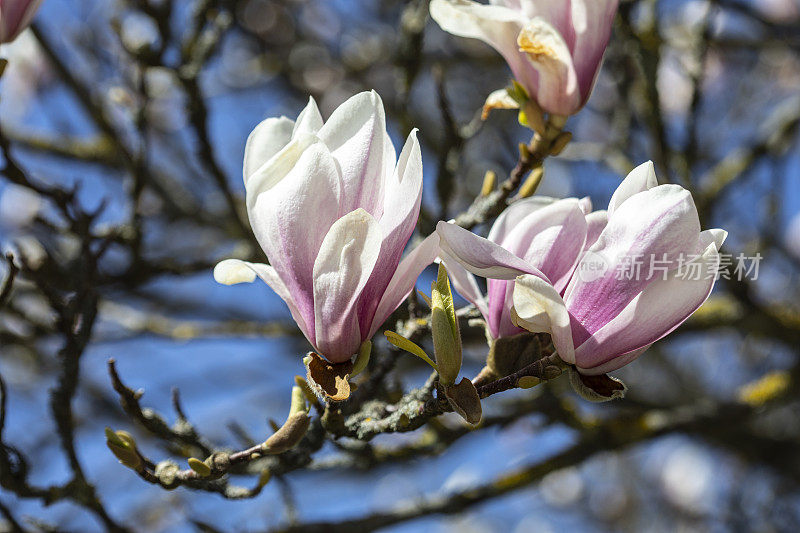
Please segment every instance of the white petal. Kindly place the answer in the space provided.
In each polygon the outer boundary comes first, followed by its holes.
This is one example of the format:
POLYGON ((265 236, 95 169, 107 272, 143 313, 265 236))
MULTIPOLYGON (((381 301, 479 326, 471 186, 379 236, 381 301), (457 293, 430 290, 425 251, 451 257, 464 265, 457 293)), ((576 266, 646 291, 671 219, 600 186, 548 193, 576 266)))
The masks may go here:
POLYGON ((412 130, 409 136, 395 168, 391 170, 391 177, 387 180, 384 201, 389 208, 385 210, 378 222, 383 232, 383 239, 380 257, 371 277, 362 294, 358 309, 361 330, 365 331, 371 328, 375 312, 391 280, 395 274, 408 241, 415 229, 419 214, 422 190, 422 170, 421 149, 416 137, 416 130, 412 130))
POLYGON ((599 69, 603 54, 610 38, 618 0, 571 0, 571 15, 572 29, 574 33, 574 44, 571 48, 576 72, 578 76, 580 89, 583 101, 587 100, 599 69))
POLYGON ((398 229, 403 229, 401 237, 401 251, 415 227, 419 212, 422 192, 423 176, 421 149, 417 136, 417 129, 413 129, 407 139, 390 179, 386 183, 383 203, 390 208, 385 210, 380 218, 380 224, 384 231, 384 235, 389 236, 398 229))
POLYGON ((316 134, 323 125, 323 120, 316 103, 313 97, 309 97, 309 101, 307 105, 298 116, 292 133, 292 137, 298 136, 299 134, 308 133, 316 134))
POLYGON ((214 277, 217 282, 228 285, 245 282, 252 282, 257 274, 287 305, 293 318, 303 333, 312 345, 314 344, 314 332, 308 326, 291 295, 273 267, 265 264, 247 262, 235 259, 227 259, 217 264, 214 270, 214 277))
POLYGON ((591 247, 597 240, 608 223, 608 214, 606 210, 601 210, 597 211, 594 211, 586 215, 587 230, 586 242, 584 246, 585 250, 591 247))
POLYGON ((544 275, 531 265, 504 248, 457 225, 440 221, 437 225, 437 232, 441 239, 440 246, 443 251, 451 256, 469 271, 476 275, 488 278, 510 280, 522 274, 533 274, 544 278, 544 275))
MULTIPOLYGON (((302 151, 292 167, 282 176, 278 171, 272 179, 274 186, 256 193, 254 187, 248 189, 248 213, 253 230, 260 245, 292 294, 308 323, 313 323, 314 312, 313 295, 313 268, 323 240, 329 229, 339 217, 339 194, 340 180, 336 163, 324 144, 317 142, 302 151)), ((265 175, 264 181, 270 180, 269 176, 265 175)), ((273 160, 281 158, 277 155, 273 160)))
POLYGON ((333 224, 324 239, 313 269, 315 328, 317 346, 324 355, 332 360, 355 353, 362 342, 354 307, 362 290, 369 279, 380 254, 382 233, 376 220, 363 209, 358 209, 345 215, 333 224))
POLYGON ((513 296, 514 306, 512 310, 512 320, 516 325, 534 333, 544 332, 550 334, 560 358, 566 362, 573 364, 575 360, 575 352, 572 338, 569 313, 563 300, 552 285, 538 277, 529 275, 524 275, 516 278, 513 296))
POLYGON ((485 102, 482 109, 481 119, 486 120, 493 109, 519 109, 519 103, 510 96, 505 88, 491 92, 485 102))
POLYGON ((247 209, 251 209, 258 196, 274 187, 290 173, 308 148, 315 143, 319 144, 319 139, 312 135, 303 135, 290 141, 265 163, 249 176, 245 183, 247 209))
POLYGON ((652 161, 648 161, 633 169, 621 183, 613 194, 608 207, 609 218, 618 207, 626 200, 637 193, 645 191, 655 187, 658 185, 654 167, 652 161))
POLYGON ((508 234, 514 230, 523 219, 535 211, 551 204, 558 199, 542 196, 535 196, 517 201, 508 206, 497 218, 491 228, 487 237, 491 241, 501 245, 505 240, 508 234))
POLYGON ((593 205, 590 196, 585 196, 579 200, 581 210, 587 215, 592 212, 593 205))
MULTIPOLYGON (((362 207, 377 219, 382 217, 385 182, 389 176, 386 171, 389 167, 383 159, 390 153, 385 144, 392 144, 386 132, 386 124, 383 106, 380 96, 374 91, 360 93, 350 98, 338 107, 318 132, 318 136, 328 147, 340 165, 343 184, 340 213, 346 213, 362 207)), ((395 161, 390 161, 392 167, 395 161)))
POLYGON ((444 30, 457 36, 480 39, 502 54, 518 82, 530 91, 534 85, 536 73, 524 54, 520 54, 517 43, 517 37, 527 18, 522 12, 503 6, 482 4, 468 0, 433 0, 430 5, 430 15, 444 30))
POLYGON ((248 137, 245 148, 243 171, 245 185, 247 185, 250 177, 255 172, 288 144, 291 139, 294 122, 286 117, 269 118, 258 124, 248 137))
POLYGON ((250 283, 254 281, 256 277, 255 271, 249 267, 247 263, 243 261, 235 259, 227 259, 218 263, 214 268, 213 274, 216 282, 221 284, 228 285, 243 283, 250 283))
POLYGON ((727 231, 720 229, 709 229, 701 232, 700 237, 701 243, 707 244, 713 241, 718 251, 726 239, 728 235, 727 231))
POLYGON ((571 115, 582 105, 578 83, 569 48, 562 35, 547 21, 539 16, 528 22, 519 33, 517 41, 520 51, 525 53, 529 61, 538 73, 537 91, 533 96, 544 110, 562 115, 571 115))

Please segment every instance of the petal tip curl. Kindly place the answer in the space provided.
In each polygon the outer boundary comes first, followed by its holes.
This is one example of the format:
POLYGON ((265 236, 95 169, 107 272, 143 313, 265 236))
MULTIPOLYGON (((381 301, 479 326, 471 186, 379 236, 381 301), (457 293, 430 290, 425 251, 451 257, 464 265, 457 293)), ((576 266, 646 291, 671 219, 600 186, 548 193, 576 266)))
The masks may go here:
POLYGON ((232 285, 242 283, 250 283, 254 281, 256 277, 256 273, 243 261, 235 259, 227 259, 218 263, 214 268, 213 275, 216 282, 225 285, 232 285))

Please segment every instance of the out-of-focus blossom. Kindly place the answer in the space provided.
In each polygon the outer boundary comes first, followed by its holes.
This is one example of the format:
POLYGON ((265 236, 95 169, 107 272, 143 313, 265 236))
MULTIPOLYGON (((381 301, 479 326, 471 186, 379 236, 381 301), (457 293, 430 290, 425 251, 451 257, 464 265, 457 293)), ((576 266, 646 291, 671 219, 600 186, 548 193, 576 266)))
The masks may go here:
MULTIPOLYGON (((585 246, 587 237, 595 240, 605 223, 605 212, 587 214, 591 209, 591 201, 587 198, 580 200, 573 198, 559 200, 543 197, 532 197, 514 203, 499 216, 489 232, 488 241, 504 249, 545 275, 552 282, 559 292, 566 286, 585 246)), ((451 254, 459 241, 483 243, 474 234, 455 225, 441 222, 437 230, 441 238, 441 256, 448 268, 456 290, 482 313, 492 339, 514 335, 525 331, 511 322, 512 295, 514 284, 513 280, 493 279, 491 269, 481 273, 488 278, 487 295, 482 293, 473 275, 462 266, 451 254)))
POLYGON ((8 63, 2 75, 2 98, 0 98, 0 115, 3 119, 4 124, 11 130, 23 126, 20 121, 25 119, 26 114, 31 108, 36 98, 37 94, 53 80, 53 69, 45 59, 40 46, 31 32, 21 34, 13 43, 2 45, 2 56, 8 63))
MULTIPOLYGON (((442 236, 449 253, 473 273, 507 280, 516 279, 513 295, 512 323, 534 333, 545 332, 550 334, 560 357, 586 375, 602 374, 619 368, 632 361, 653 343, 670 333, 700 307, 712 290, 719 261, 719 248, 728 233, 718 229, 701 231, 697 210, 689 192, 678 185, 658 185, 651 162, 635 168, 616 190, 609 204, 606 223, 596 240, 582 255, 573 275, 562 291, 557 288, 558 279, 551 280, 537 268, 491 241, 462 233, 458 239, 442 236)), ((602 226, 601 214, 598 218, 597 230, 602 226)))
MULTIPOLYGON (((534 100, 547 112, 567 116, 576 113, 588 99, 610 36, 618 0, 579 0, 565 1, 543 0, 492 0, 490 6, 469 0, 433 0, 430 7, 431 17, 445 30, 458 36, 481 39, 502 54, 512 71, 514 77, 534 100)), ((499 94, 493 93, 494 106, 505 107, 513 106, 512 102, 498 103, 499 94)))
POLYGON ((42 0, 0 0, 0 43, 5 43, 13 41, 31 22, 37 10, 42 2, 42 0))
POLYGON ((39 212, 42 204, 42 198, 35 192, 28 188, 11 183, 5 186, 0 192, 0 227, 5 227, 12 231, 19 231, 32 222, 39 212))
POLYGON ((254 280, 258 274, 287 304, 297 324, 318 352, 332 362, 344 362, 359 350, 361 343, 369 338, 408 295, 420 273, 438 254, 438 237, 431 236, 401 261, 402 252, 415 228, 419 212, 422 187, 421 150, 414 131, 409 136, 398 161, 387 132, 382 101, 375 91, 356 94, 337 108, 324 124, 313 98, 294 122, 286 117, 265 119, 250 135, 245 151, 244 170, 247 210, 255 234, 271 265, 223 260, 214 270, 215 279, 224 285, 254 280))
POLYGON ((772 21, 788 23, 800 17, 800 7, 796 1, 790 0, 755 0, 754 7, 772 21))

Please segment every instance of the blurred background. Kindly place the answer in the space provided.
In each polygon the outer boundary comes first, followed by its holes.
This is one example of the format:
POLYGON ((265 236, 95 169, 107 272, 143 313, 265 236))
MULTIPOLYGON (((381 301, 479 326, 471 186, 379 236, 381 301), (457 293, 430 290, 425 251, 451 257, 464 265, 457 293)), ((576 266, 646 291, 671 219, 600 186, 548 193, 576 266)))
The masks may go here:
MULTIPOLYGON (((146 430, 123 411, 107 374, 107 360, 114 357, 123 382, 144 392, 140 401, 171 424, 186 417, 211 447, 238 449, 269 434, 268 419, 284 420, 294 375, 304 373, 300 358, 309 349, 281 300, 263 284, 229 287, 214 284, 211 271, 218 259, 261 256, 243 211, 241 165, 246 135, 268 116, 296 116, 312 94, 325 116, 353 93, 374 88, 382 96, 397 149, 412 127, 420 128, 425 176, 420 235, 470 206, 488 169, 506 177, 517 161, 517 144, 531 139, 511 112, 496 112, 483 124, 477 115, 488 93, 507 84, 510 75, 500 56, 483 43, 447 35, 428 18, 426 0, 45 0, 32 28, 0 51, 9 62, 0 84, 0 248, 13 252, 21 271, 0 301, 0 372, 4 386, 0 424, 0 530, 136 531, 385 530, 394 531, 798 531, 800 527, 800 121, 800 3, 796 0, 622 0, 605 62, 588 106, 566 124, 575 139, 561 156, 548 159, 539 195, 588 196, 602 209, 626 171, 652 158, 660 180, 692 189, 705 228, 720 227, 731 232, 723 252, 762 257, 756 277, 722 279, 709 301, 689 322, 617 374, 631 389, 626 400, 592 406, 574 396, 564 378, 535 389, 495 396, 483 402, 485 424, 472 432, 448 414, 411 433, 380 436, 368 443, 326 441, 302 464, 278 469, 260 494, 236 501, 213 492, 183 488, 168 492, 121 466, 105 446, 104 426, 129 430, 145 453, 157 460, 200 454, 182 441, 146 430)), ((423 385, 429 369, 412 357, 401 356, 381 386, 387 396, 423 385)), ((463 374, 476 374, 487 355, 481 331, 472 329, 463 374)), ((251 487, 258 476, 241 475, 231 482, 251 487)), ((430 267, 418 284, 424 288, 434 273, 430 267)), ((7 261, 0 266, 0 280, 11 274, 7 261)))

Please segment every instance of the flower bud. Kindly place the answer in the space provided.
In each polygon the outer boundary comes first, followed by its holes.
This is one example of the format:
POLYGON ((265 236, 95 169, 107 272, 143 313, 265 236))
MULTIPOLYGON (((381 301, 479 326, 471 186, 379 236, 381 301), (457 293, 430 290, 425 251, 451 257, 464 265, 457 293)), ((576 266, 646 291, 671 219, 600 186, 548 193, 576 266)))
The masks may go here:
POLYGON ((492 193, 496 187, 497 181, 497 176, 495 172, 490 170, 485 173, 480 196, 485 197, 492 193))
POLYGON ((551 145, 550 151, 550 155, 555 156, 559 155, 566 147, 572 138, 572 132, 561 132, 556 136, 551 145))
POLYGON ((211 468, 207 464, 200 460, 195 458, 189 458, 187 461, 190 468, 195 472, 201 477, 208 477, 211 473, 211 468))
POLYGON ((141 467, 142 461, 137 449, 135 441, 130 433, 123 431, 115 431, 107 427, 105 431, 107 446, 122 464, 132 469, 137 470, 141 467))
POLYGON ((432 285, 431 304, 432 302, 431 326, 436 364, 438 369, 441 383, 446 386, 454 384, 460 371, 462 360, 462 350, 460 333, 447 271, 444 265, 440 263, 437 279, 432 285))
POLYGON ((288 417, 284 424, 268 439, 261 445, 262 451, 269 454, 276 454, 281 453, 290 449, 297 445, 307 432, 310 422, 305 394, 300 386, 294 385, 292 392, 292 396, 290 412, 288 417))
MULTIPOLYGON (((471 0, 433 0, 430 4, 430 15, 444 30, 458 36, 482 40, 497 50, 505 59, 515 79, 526 96, 539 104, 544 111, 553 114, 570 115, 576 113, 588 100, 611 33, 618 0, 593 0, 584 2, 517 0, 492 0, 488 5, 471 0)), ((515 90, 508 93, 515 95, 520 94, 515 90)))
POLYGON ((518 194, 519 198, 526 198, 532 196, 538 188, 542 180, 544 172, 544 168, 540 166, 533 169, 526 180, 521 187, 518 194))

